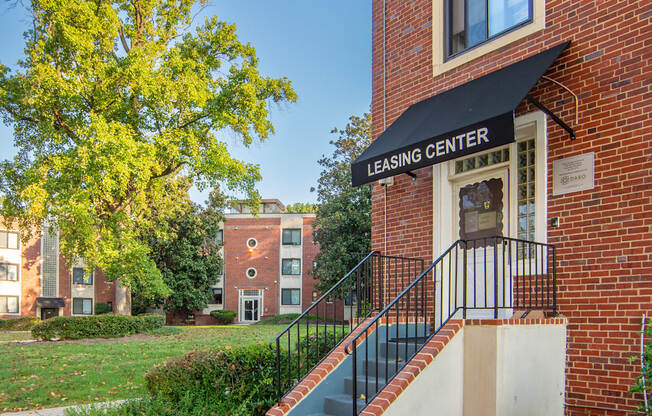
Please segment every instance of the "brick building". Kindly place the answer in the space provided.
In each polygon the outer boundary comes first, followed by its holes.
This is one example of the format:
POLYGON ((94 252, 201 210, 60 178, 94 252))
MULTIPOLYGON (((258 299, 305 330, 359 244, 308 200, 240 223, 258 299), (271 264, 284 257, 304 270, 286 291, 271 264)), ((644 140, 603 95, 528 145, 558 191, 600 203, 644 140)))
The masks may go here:
POLYGON ((392 268, 381 266, 373 285, 383 296, 377 312, 348 334, 341 345, 287 393, 280 391, 279 404, 267 412, 270 416, 312 414, 412 415, 431 414, 465 415, 626 415, 643 402, 642 395, 627 392, 639 373, 640 339, 641 320, 652 315, 652 8, 650 1, 491 0, 373 0, 373 142, 352 165, 353 186, 372 182, 372 247, 383 255, 424 259, 430 266, 407 287, 394 277, 392 268))
POLYGON ((129 313, 127 292, 116 283, 108 282, 100 271, 95 271, 90 277, 84 270, 82 262, 78 261, 70 269, 66 265, 65 259, 59 254, 59 242, 57 233, 44 232, 40 235, 36 235, 26 242, 21 242, 21 230, 13 228, 0 229, 0 318, 10 318, 22 316, 36 316, 44 319, 54 316, 81 316, 94 314, 96 303, 105 303, 116 313, 129 313))
MULTIPOLYGON (((287 213, 283 204, 277 199, 266 199, 261 202, 258 214, 252 214, 249 207, 243 203, 236 203, 232 211, 226 214, 220 237, 223 242, 222 252, 224 260, 224 266, 220 280, 213 288, 213 300, 204 311, 197 311, 192 318, 197 325, 215 323, 209 314, 213 310, 224 309, 237 312, 236 322, 255 322, 269 316, 292 313, 300 313, 308 307, 316 297, 315 282, 312 276, 313 262, 319 248, 313 241, 313 230, 312 225, 316 214, 306 213, 287 213)), ((184 320, 179 316, 170 316, 171 321, 184 320)))
MULTIPOLYGON (((464 227, 478 227, 478 222, 464 221, 461 191, 499 178, 502 182, 504 228, 488 224, 494 234, 553 244, 557 249, 558 312, 568 318, 565 405, 567 414, 625 414, 642 400, 627 392, 640 369, 628 359, 639 354, 641 315, 652 313, 652 143, 652 6, 649 1, 439 1, 423 0, 403 1, 373 0, 373 135, 400 150, 402 143, 390 136, 408 123, 414 136, 422 133, 424 119, 404 117, 444 96, 453 111, 458 106, 467 113, 446 115, 457 120, 460 130, 476 129, 474 113, 493 100, 498 108, 510 93, 522 93, 514 111, 514 129, 505 137, 509 143, 481 149, 421 167, 392 170, 364 179, 368 182, 386 176, 387 186, 376 183, 373 193, 373 247, 391 254, 435 259, 457 238, 474 234, 464 227), (491 100, 457 94, 463 88, 473 89, 489 73, 495 75, 491 100), (550 64, 525 65, 527 70, 511 70, 529 58, 536 59, 562 43, 548 60, 550 64), (575 132, 575 137, 533 103, 539 102, 575 132), (530 75, 535 85, 524 86, 522 80, 530 75), (500 70, 511 75, 501 79, 500 70)), ((452 127, 438 137, 451 137, 452 127)), ((439 140, 425 134, 424 139, 439 140)))

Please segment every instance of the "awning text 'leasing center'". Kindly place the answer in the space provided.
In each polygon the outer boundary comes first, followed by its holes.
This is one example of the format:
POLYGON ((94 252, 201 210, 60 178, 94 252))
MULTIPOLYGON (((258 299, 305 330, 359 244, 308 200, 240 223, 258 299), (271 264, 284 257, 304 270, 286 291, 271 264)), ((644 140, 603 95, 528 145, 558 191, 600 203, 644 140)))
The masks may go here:
POLYGON ((514 141, 514 110, 548 68, 567 46, 568 41, 528 58, 412 105, 371 144, 352 164, 352 185, 356 186, 460 157, 510 143, 514 141))

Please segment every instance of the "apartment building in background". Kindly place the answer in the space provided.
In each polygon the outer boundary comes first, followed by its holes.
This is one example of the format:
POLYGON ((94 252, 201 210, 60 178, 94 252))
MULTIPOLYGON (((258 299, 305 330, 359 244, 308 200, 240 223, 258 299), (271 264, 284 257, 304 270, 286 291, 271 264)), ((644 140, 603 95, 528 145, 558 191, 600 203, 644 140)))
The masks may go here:
POLYGON ((209 313, 214 310, 225 309, 237 312, 235 321, 241 323, 255 323, 266 317, 282 314, 300 313, 310 306, 318 295, 312 275, 313 263, 320 247, 313 240, 313 229, 314 213, 287 213, 283 203, 276 199, 265 199, 260 202, 258 213, 254 214, 244 201, 234 203, 231 211, 227 213, 218 238, 223 244, 222 251, 224 266, 218 283, 211 289, 212 299, 207 308, 188 317, 175 313, 168 314, 168 322, 204 324, 216 323, 209 313))
POLYGON ((12 318, 24 316, 34 316, 45 319, 55 316, 79 316, 94 315, 96 303, 105 303, 116 313, 129 313, 130 309, 128 293, 116 283, 107 281, 99 270, 90 274, 86 272, 81 261, 74 262, 71 267, 67 267, 65 259, 59 254, 59 237, 57 231, 45 230, 35 235, 26 242, 21 241, 21 229, 9 227, 0 227, 0 318, 12 318))

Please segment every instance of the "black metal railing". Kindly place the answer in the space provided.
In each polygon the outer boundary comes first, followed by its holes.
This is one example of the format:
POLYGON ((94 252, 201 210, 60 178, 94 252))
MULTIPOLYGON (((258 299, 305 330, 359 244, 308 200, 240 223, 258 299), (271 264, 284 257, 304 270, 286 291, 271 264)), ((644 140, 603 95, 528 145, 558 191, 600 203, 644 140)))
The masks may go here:
POLYGON ((556 299, 556 261, 555 246, 498 236, 467 240, 458 240, 452 245, 422 273, 379 311, 345 347, 345 353, 352 355, 352 385, 353 415, 357 415, 400 371, 449 320, 457 316, 461 318, 510 318, 516 311, 543 310, 555 315, 557 310, 556 299))
POLYGON ((276 351, 276 387, 278 402, 334 349, 347 336, 365 319, 383 308, 392 293, 394 297, 424 271, 425 263, 423 259, 417 259, 382 255, 377 251, 372 251, 341 279, 317 300, 270 342, 270 346, 276 351))

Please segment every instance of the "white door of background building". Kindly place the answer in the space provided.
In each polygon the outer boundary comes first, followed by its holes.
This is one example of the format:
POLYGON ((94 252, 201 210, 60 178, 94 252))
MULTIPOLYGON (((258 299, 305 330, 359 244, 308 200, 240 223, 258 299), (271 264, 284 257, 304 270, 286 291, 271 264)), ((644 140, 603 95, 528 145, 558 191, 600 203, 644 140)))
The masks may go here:
POLYGON ((256 322, 260 320, 260 311, 262 310, 263 300, 262 290, 254 290, 247 289, 243 290, 240 290, 239 297, 239 322, 256 322))

